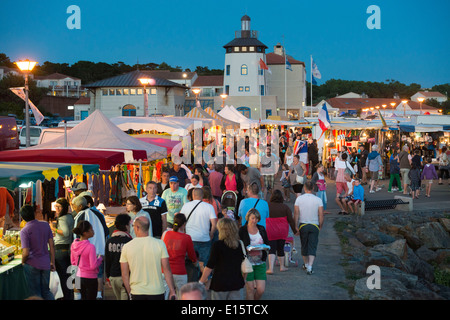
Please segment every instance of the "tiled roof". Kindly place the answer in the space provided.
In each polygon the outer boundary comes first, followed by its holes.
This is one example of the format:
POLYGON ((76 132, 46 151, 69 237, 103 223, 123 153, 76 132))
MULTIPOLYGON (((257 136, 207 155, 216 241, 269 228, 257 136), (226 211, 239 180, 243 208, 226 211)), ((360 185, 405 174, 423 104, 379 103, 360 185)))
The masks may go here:
POLYGON ((418 93, 424 96, 425 97, 446 97, 445 95, 439 92, 435 91, 419 91, 418 93))
MULTIPOLYGON (((285 56, 281 55, 271 52, 273 53, 270 53, 266 54, 266 64, 269 65, 281 64, 285 64, 284 57, 285 56)), ((301 61, 295 59, 288 55, 287 56, 287 60, 292 64, 301 64, 305 67, 305 63, 301 61)))
POLYGON ((43 76, 35 76, 34 78, 37 80, 58 80, 68 78, 70 78, 74 80, 81 80, 78 78, 74 77, 58 73, 54 73, 49 75, 43 76))
POLYGON ((85 85, 86 88, 116 87, 142 87, 142 85, 138 79, 140 78, 149 77, 155 80, 155 86, 166 87, 176 87, 185 88, 185 86, 168 80, 163 78, 153 76, 150 71, 141 71, 137 70, 128 73, 113 77, 101 80, 85 85))
POLYGON ((74 103, 76 104, 74 105, 86 105, 90 104, 90 97, 82 97, 74 103))
POLYGON ((231 41, 222 47, 225 47, 223 48, 232 47, 251 46, 260 46, 265 48, 269 48, 267 46, 257 39, 255 38, 250 37, 248 38, 236 38, 231 41))
POLYGON ((223 75, 212 75, 210 76, 198 76, 198 77, 194 83, 193 86, 200 87, 206 87, 223 86, 223 75))
MULTIPOLYGON (((384 104, 388 105, 386 109, 392 109, 390 103, 394 102, 396 103, 395 108, 401 103, 403 99, 376 98, 331 98, 326 100, 333 108, 336 108, 348 110, 360 110, 358 109, 380 106, 380 110, 383 110, 382 105, 384 104)), ((416 110, 420 110, 420 103, 414 101, 408 100, 407 104, 411 109, 416 110)), ((438 109, 425 104, 422 104, 422 110, 436 110, 438 109)))
POLYGON ((172 72, 169 70, 141 70, 140 72, 149 76, 153 78, 157 78, 169 80, 178 80, 191 79, 195 76, 196 72, 172 72), (182 74, 186 74, 187 76, 185 79, 182 74))

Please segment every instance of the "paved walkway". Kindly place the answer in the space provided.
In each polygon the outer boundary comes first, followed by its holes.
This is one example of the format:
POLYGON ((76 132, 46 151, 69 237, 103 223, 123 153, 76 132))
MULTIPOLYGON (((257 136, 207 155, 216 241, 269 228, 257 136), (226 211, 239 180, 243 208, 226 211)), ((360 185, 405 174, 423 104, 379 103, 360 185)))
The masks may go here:
MULTIPOLYGON (((332 212, 325 215, 324 226, 320 232, 317 256, 313 266, 314 274, 309 276, 301 267, 303 262, 301 254, 299 237, 294 237, 295 247, 297 251, 292 258, 299 262, 296 268, 292 263, 287 272, 279 272, 279 266, 275 266, 274 275, 269 275, 266 284, 266 290, 261 300, 346 300, 351 299, 347 290, 338 285, 346 281, 344 269, 341 264, 342 260, 341 249, 339 239, 334 229, 334 223, 340 216, 336 213, 340 211, 334 200, 336 192, 335 182, 327 179, 327 192, 328 202, 327 211, 332 212)), ((423 211, 444 209, 449 210, 450 206, 450 187, 446 181, 444 185, 433 184, 431 198, 426 198, 424 192, 418 200, 414 200, 414 209, 423 211)), ((387 193, 388 180, 382 180, 383 189, 375 194, 369 194, 369 185, 364 186, 367 199, 392 199, 396 195, 402 195, 398 192, 394 193, 387 193)), ((107 289, 104 296, 108 300, 114 300, 111 290, 107 289)), ((293 210, 295 196, 291 195, 291 199, 287 204, 293 210)), ((276 188, 280 188, 279 179, 276 178, 276 188)))

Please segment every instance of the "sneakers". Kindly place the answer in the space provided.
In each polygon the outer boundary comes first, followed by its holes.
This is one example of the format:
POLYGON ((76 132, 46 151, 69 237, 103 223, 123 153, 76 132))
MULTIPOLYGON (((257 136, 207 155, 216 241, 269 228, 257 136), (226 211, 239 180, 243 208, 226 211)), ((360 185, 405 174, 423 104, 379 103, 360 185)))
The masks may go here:
POLYGON ((377 191, 383 190, 382 189, 381 187, 377 187, 376 190, 377 191))
POLYGON ((311 266, 306 266, 304 263, 302 266, 302 269, 306 271, 307 275, 312 275, 314 273, 311 266))
POLYGON ((370 189, 369 193, 375 193, 375 191, 371 190, 370 189))

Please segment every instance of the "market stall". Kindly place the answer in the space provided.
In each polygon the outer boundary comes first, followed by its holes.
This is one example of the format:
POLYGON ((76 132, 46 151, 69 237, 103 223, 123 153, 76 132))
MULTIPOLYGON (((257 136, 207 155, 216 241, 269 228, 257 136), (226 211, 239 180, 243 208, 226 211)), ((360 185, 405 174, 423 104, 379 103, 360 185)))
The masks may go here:
POLYGON ((101 111, 96 110, 87 118, 67 132, 67 136, 61 136, 50 141, 30 148, 31 149, 51 149, 63 147, 78 148, 118 149, 133 150, 143 150, 147 151, 146 160, 150 161, 162 159, 167 157, 167 151, 165 148, 141 141, 130 136, 111 122, 101 111))

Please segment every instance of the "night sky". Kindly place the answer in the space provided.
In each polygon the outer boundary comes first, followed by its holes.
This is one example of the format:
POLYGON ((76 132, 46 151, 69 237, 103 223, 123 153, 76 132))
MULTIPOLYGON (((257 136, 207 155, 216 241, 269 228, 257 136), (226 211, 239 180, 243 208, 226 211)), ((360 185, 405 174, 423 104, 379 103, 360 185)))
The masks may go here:
POLYGON ((234 38, 234 32, 240 29, 240 19, 246 13, 251 19, 251 29, 259 31, 259 40, 269 47, 269 53, 278 42, 285 45, 288 54, 305 63, 309 81, 310 59, 312 55, 322 75, 319 85, 330 79, 373 81, 397 80, 406 84, 419 83, 425 88, 450 82, 450 37, 449 0, 407 1, 390 0, 308 1, 301 0, 291 1, 242 1, 234 0, 222 1, 206 0, 190 1, 170 0, 138 1, 60 0, 24 1, 0 0, 0 9, 2 16, 0 23, 0 52, 5 53, 13 61, 29 58, 42 63, 46 61, 72 64, 80 60, 113 63, 120 61, 130 65, 165 62, 172 66, 194 69, 198 66, 207 66, 211 69, 223 69, 225 50, 222 46, 234 38), (71 4, 80 7, 80 29, 69 29, 66 24, 73 14, 65 12, 71 4), (376 5, 380 10, 380 29, 369 29, 366 24, 373 14, 366 12, 370 5, 376 5))

